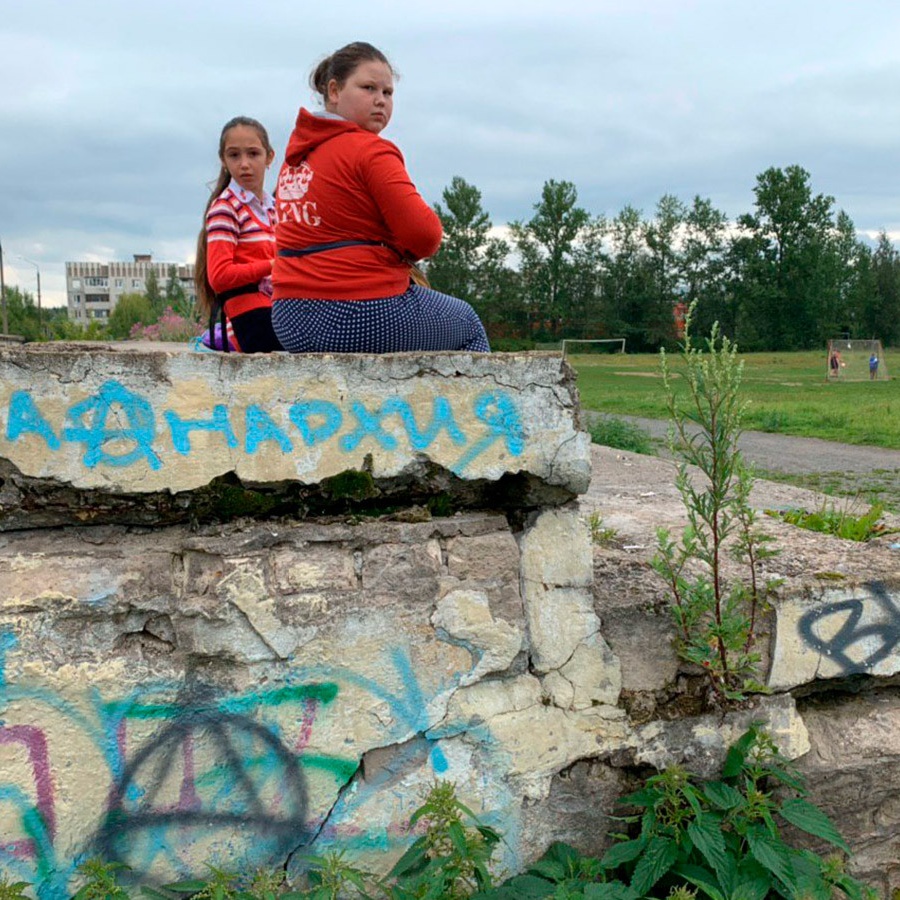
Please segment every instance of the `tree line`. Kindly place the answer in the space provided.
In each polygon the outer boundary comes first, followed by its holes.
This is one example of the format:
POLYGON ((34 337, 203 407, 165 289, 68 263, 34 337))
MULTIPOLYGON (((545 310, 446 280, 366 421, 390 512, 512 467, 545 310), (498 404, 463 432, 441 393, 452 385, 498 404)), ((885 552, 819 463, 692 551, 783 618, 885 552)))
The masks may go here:
MULTIPOLYGON (((835 198, 812 191, 809 173, 799 166, 767 169, 756 178, 754 210, 731 221, 708 200, 697 195, 689 205, 669 193, 661 197, 649 218, 628 204, 613 218, 594 216, 578 205, 577 187, 568 181, 546 181, 529 220, 510 223, 508 241, 495 237, 478 188, 455 176, 434 207, 444 226, 444 240, 438 253, 423 266, 433 287, 467 300, 480 315, 496 348, 514 348, 571 338, 625 337, 629 351, 653 351, 676 344, 679 312, 696 301, 694 320, 697 333, 707 333, 714 321, 744 351, 820 348, 832 337, 878 338, 886 345, 900 344, 900 255, 883 230, 874 249, 858 239, 851 217, 835 207, 835 198)), ((197 316, 172 267, 164 287, 151 272, 145 292, 122 295, 108 322, 92 319, 86 329, 68 320, 65 309, 44 309, 40 320, 31 295, 14 287, 6 289, 10 331, 30 339, 127 339, 136 325, 147 326, 162 321, 168 309, 189 322, 197 316)))
MULTIPOLYGON (((155 272, 151 269, 146 280, 144 292, 122 293, 108 320, 90 319, 84 326, 69 319, 66 307, 54 307, 38 310, 33 295, 14 286, 5 288, 9 333, 23 337, 28 341, 51 340, 123 340, 132 336, 135 326, 151 326, 161 321, 169 312, 187 323, 198 324, 193 301, 186 293, 177 275, 177 268, 173 265, 168 268, 168 277, 164 286, 160 284, 155 272)), ((189 327, 188 331, 197 334, 199 327, 189 327)))
POLYGON ((834 197, 813 193, 809 173, 799 166, 766 169, 756 180, 754 209, 732 222, 708 200, 697 195, 689 205, 668 193, 661 198, 649 219, 629 204, 613 218, 593 216, 579 205, 574 183, 548 180, 529 220, 510 223, 508 241, 491 235, 492 223, 476 187, 456 176, 435 207, 445 229, 443 245, 425 268, 434 288, 469 300, 482 318, 494 343, 584 338, 625 337, 629 351, 654 351, 677 341, 678 312, 696 301, 695 328, 705 334, 716 320, 724 333, 744 350, 790 350, 821 347, 836 335, 881 339, 884 344, 896 344, 900 335, 900 255, 883 231, 874 249, 858 239, 850 216, 835 207, 834 197))

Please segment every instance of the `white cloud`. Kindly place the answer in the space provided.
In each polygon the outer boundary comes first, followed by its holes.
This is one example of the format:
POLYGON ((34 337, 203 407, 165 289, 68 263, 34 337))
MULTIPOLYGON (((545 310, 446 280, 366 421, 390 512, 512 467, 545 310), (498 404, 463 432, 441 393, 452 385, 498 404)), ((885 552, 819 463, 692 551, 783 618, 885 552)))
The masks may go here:
POLYGON ((769 166, 799 164, 811 173, 814 190, 832 195, 862 232, 900 234, 900 171, 895 158, 900 129, 895 87, 900 79, 895 43, 900 27, 900 8, 891 0, 852 4, 836 0, 558 0, 477 0, 438 6, 403 0, 375 4, 346 0, 339 7, 271 0, 249 5, 228 0, 131 0, 11 0, 0 22, 0 191, 6 280, 30 290, 35 273, 9 262, 17 252, 40 262, 45 303, 64 303, 64 261, 76 259, 128 259, 137 251, 176 261, 190 259, 209 183, 217 171, 216 145, 221 124, 236 113, 252 115, 265 123, 280 154, 299 105, 311 103, 307 74, 317 59, 349 40, 367 39, 384 48, 400 71, 395 119, 386 135, 398 143, 423 194, 433 203, 456 174, 477 186, 496 225, 530 216, 545 179, 575 182, 581 204, 595 214, 615 215, 626 203, 650 213, 662 193, 707 197, 732 219, 752 207, 754 178, 769 166))

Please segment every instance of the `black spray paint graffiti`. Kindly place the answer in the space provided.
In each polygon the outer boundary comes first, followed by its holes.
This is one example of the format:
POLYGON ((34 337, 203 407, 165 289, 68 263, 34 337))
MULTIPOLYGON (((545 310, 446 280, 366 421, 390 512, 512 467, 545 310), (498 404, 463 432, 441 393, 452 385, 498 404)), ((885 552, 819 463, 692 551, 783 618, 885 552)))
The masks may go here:
POLYGON ((140 749, 116 782, 109 799, 108 812, 96 836, 96 848, 105 859, 125 863, 137 872, 145 872, 158 861, 184 875, 190 871, 190 852, 194 841, 220 843, 232 856, 240 845, 249 865, 269 865, 308 842, 308 798, 305 777, 297 758, 272 731, 245 716, 217 711, 190 711, 164 727, 140 749))
POLYGON ((798 629, 806 645, 829 658, 840 667, 842 674, 848 675, 868 672, 894 653, 900 643, 900 611, 882 583, 874 582, 867 585, 869 595, 825 604, 810 610, 800 619, 798 629), (880 615, 873 616, 873 607, 880 607, 880 615), (866 624, 860 624, 867 609, 866 624))

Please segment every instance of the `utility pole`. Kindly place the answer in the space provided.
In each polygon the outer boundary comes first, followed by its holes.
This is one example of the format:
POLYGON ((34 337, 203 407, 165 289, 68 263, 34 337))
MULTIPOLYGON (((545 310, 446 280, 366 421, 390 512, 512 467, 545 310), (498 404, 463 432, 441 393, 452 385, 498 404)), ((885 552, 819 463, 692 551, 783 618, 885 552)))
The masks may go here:
POLYGON ((20 255, 18 258, 35 267, 36 272, 37 290, 37 302, 38 316, 39 334, 42 339, 44 336, 43 323, 42 318, 41 295, 41 286, 40 269, 38 263, 30 259, 20 255))

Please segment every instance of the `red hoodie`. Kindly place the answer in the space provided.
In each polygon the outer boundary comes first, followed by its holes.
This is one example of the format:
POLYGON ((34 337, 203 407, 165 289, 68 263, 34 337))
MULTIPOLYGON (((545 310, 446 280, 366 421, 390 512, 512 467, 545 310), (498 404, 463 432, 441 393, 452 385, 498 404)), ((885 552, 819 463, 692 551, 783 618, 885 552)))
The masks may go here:
POLYGON ((349 300, 372 299, 403 294, 409 286, 408 260, 418 260, 432 255, 440 245, 442 230, 439 218, 418 193, 405 168, 403 157, 395 145, 345 119, 316 116, 301 108, 280 173, 276 193, 276 248, 300 249, 332 242, 358 239, 382 242, 390 246, 354 246, 334 249, 297 258, 277 256, 273 272, 274 301, 290 298, 349 300))

